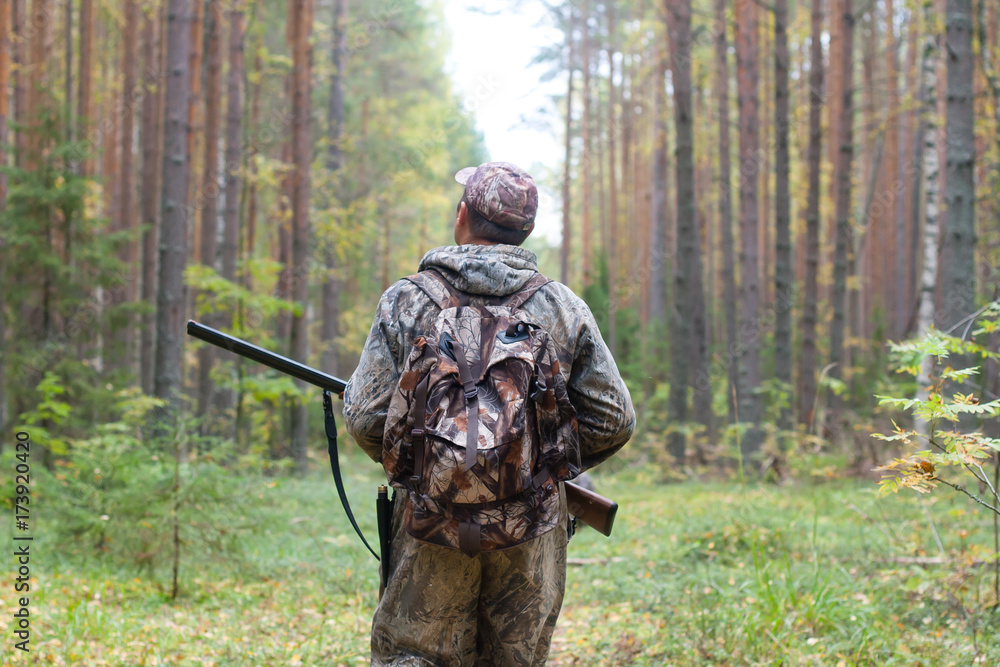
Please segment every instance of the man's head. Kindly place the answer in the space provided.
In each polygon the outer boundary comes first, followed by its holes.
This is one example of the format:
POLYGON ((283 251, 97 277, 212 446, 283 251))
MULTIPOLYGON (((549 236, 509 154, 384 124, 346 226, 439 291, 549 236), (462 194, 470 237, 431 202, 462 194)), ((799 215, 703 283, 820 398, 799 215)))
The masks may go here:
POLYGON ((479 166, 462 169, 455 176, 456 181, 465 185, 465 192, 457 207, 455 225, 455 241, 460 245, 468 243, 521 245, 533 229, 537 205, 537 189, 531 176, 513 164, 504 162, 490 162, 479 166))

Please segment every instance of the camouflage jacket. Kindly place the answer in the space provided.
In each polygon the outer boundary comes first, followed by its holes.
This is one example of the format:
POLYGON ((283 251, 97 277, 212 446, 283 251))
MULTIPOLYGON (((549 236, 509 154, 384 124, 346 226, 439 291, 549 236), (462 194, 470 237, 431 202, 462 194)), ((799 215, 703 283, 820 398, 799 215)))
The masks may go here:
MULTIPOLYGON (((522 306, 522 311, 548 332, 560 358, 561 372, 577 415, 583 469, 590 468, 611 456, 627 442, 634 430, 635 418, 630 396, 588 306, 566 286, 557 282, 549 282, 522 306)), ((344 393, 344 413, 347 430, 374 461, 381 459, 383 434, 390 400, 413 342, 440 310, 417 286, 407 280, 399 280, 381 296, 370 333, 359 362, 344 393)), ((434 248, 421 261, 419 270, 435 267, 458 289, 471 295, 471 303, 478 303, 474 295, 505 296, 518 291, 537 271, 535 254, 523 248, 507 245, 465 245, 434 248)))

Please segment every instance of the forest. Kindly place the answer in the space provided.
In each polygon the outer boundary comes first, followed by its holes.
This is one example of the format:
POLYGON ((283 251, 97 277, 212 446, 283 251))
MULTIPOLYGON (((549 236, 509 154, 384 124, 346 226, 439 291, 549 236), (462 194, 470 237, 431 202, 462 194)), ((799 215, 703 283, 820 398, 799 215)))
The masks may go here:
MULTIPOLYGON (((623 507, 614 538, 584 533, 570 543, 570 585, 550 658, 551 664, 995 664, 1000 658, 995 612, 1000 601, 1000 4, 991 0, 494 0, 478 9, 487 16, 541 4, 555 40, 531 49, 541 80, 561 86, 542 119, 561 143, 559 163, 522 164, 557 204, 559 241, 536 233, 526 243, 544 272, 586 300, 629 388, 637 415, 637 433, 621 454, 594 471, 598 488, 623 507)), ((0 0, 0 395, 1 535, 14 537, 21 498, 31 498, 30 528, 53 557, 37 567, 32 652, 4 652, 14 623, 3 613, 1 664, 343 664, 365 658, 378 576, 338 509, 329 478, 322 407, 316 389, 184 335, 190 318, 346 379, 357 364, 380 295, 434 247, 451 244, 460 168, 508 158, 489 150, 474 110, 448 73, 455 2, 392 0, 0 0), (13 480, 30 465, 31 484, 13 480)), ((371 498, 381 473, 345 436, 344 466, 351 497, 371 498)), ((357 500, 359 520, 371 532, 373 503, 357 500)))

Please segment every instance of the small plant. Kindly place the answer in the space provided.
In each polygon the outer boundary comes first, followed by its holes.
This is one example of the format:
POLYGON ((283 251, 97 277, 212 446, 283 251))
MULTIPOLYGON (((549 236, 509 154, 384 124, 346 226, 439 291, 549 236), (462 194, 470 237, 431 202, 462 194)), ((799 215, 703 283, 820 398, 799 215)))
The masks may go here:
POLYGON ((881 494, 895 493, 907 488, 924 495, 941 486, 949 487, 992 513, 994 518, 994 546, 992 560, 995 565, 993 610, 1000 604, 1000 467, 1000 440, 988 436, 975 428, 975 419, 993 419, 1000 415, 1000 399, 984 401, 972 393, 962 393, 960 385, 979 375, 979 367, 969 363, 999 359, 1000 354, 976 342, 974 337, 1000 331, 1000 305, 994 302, 968 320, 970 329, 976 316, 985 315, 981 327, 973 332, 973 340, 966 340, 933 330, 914 340, 891 345, 898 371, 918 378, 918 393, 916 398, 879 397, 880 403, 911 412, 916 428, 903 428, 894 421, 891 434, 873 433, 872 437, 897 444, 902 454, 876 469, 882 475, 879 484, 881 494))
POLYGON ((919 428, 905 429, 893 422, 894 429, 891 434, 874 433, 872 437, 899 444, 905 454, 876 469, 883 474, 879 484, 883 494, 908 488, 921 493, 927 493, 942 485, 952 488, 995 513, 1000 514, 1000 498, 995 483, 985 468, 1000 449, 1000 440, 988 437, 977 431, 965 432, 962 415, 994 417, 1000 414, 1000 399, 983 403, 975 394, 957 392, 947 395, 950 386, 976 375, 979 367, 956 369, 946 363, 951 354, 991 358, 1000 356, 976 344, 937 332, 932 332, 916 340, 891 346, 903 363, 899 371, 918 375, 923 355, 932 355, 937 372, 931 374, 926 397, 904 398, 878 396, 882 405, 889 404, 912 413, 919 428), (970 476, 985 489, 984 493, 970 491, 966 485, 970 476))

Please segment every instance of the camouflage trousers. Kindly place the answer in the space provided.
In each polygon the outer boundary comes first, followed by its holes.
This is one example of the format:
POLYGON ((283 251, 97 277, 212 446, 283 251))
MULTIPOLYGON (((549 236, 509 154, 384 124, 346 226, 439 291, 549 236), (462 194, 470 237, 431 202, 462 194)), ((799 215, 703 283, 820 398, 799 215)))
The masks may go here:
POLYGON ((416 541, 403 529, 402 512, 406 492, 398 493, 393 522, 393 535, 390 579, 374 615, 371 642, 373 667, 535 667, 544 665, 563 598, 566 578, 567 516, 565 495, 561 493, 561 519, 556 528, 522 545, 501 551, 485 552, 471 558, 456 550, 416 541))

